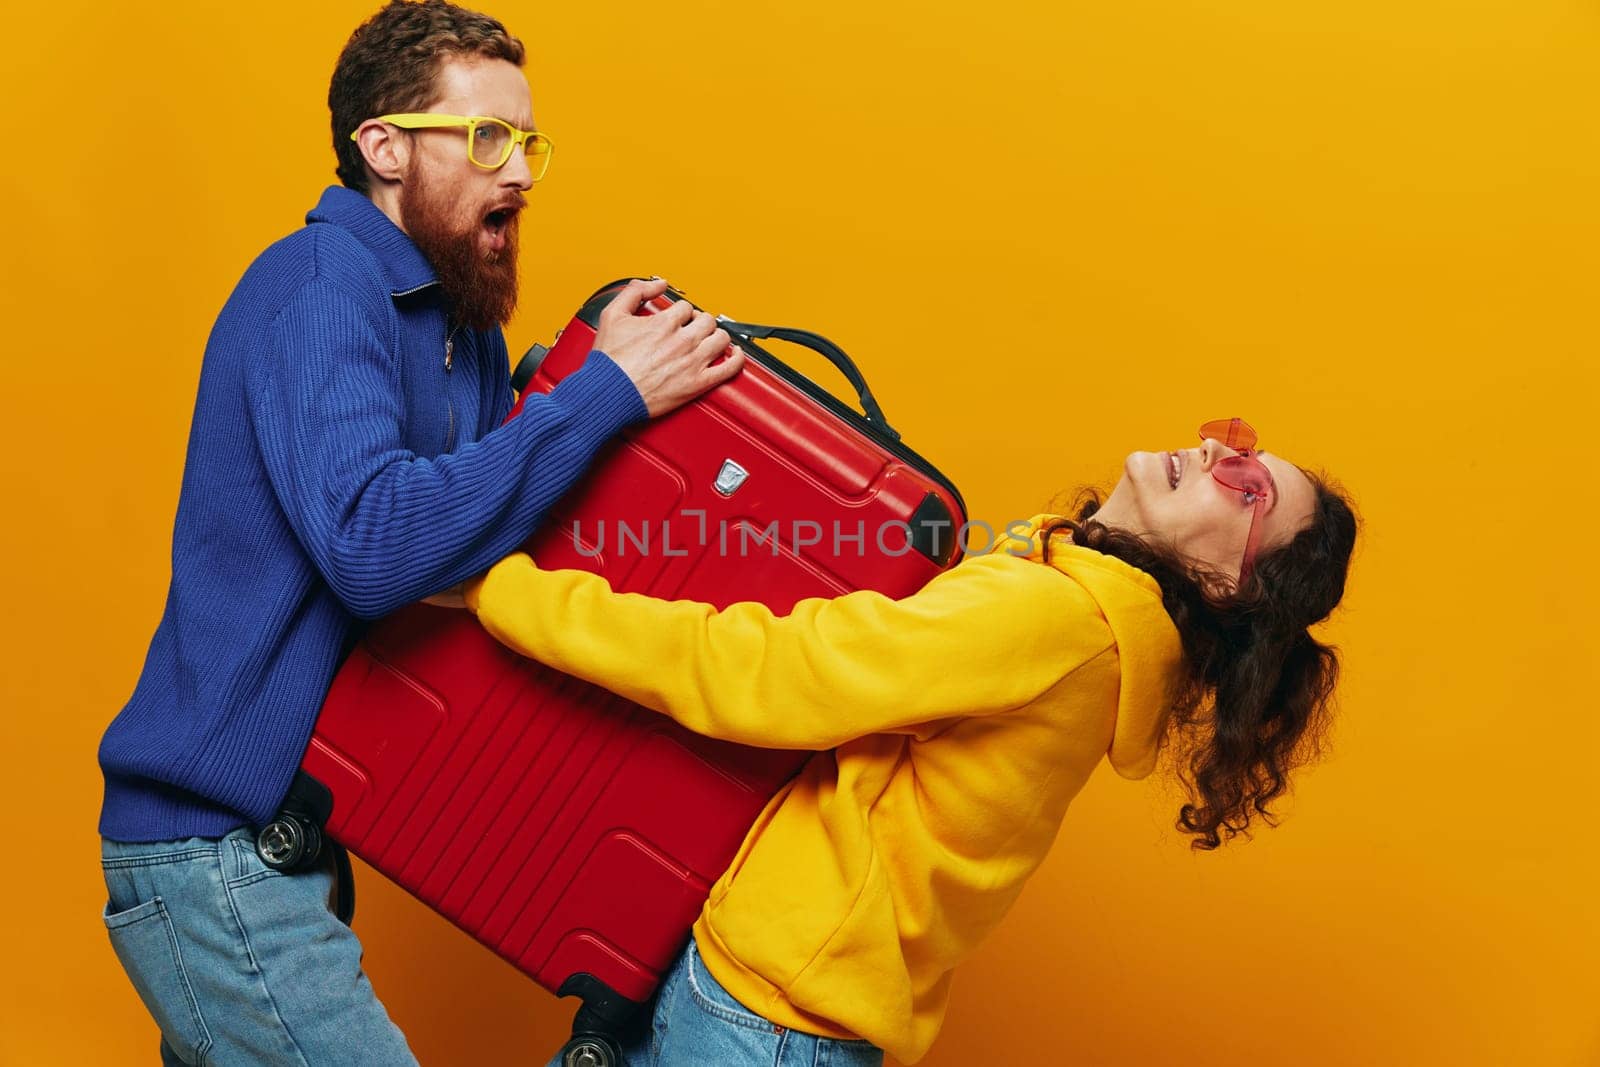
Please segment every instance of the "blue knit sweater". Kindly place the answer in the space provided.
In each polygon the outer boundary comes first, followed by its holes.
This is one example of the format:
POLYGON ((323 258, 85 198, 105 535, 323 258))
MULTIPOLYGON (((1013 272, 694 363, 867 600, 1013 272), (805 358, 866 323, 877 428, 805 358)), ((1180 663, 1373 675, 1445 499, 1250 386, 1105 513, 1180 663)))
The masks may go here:
POLYGON ((164 611, 133 694, 104 736, 98 753, 106 784, 99 831, 113 840, 146 841, 216 835, 270 818, 287 791, 338 663, 361 624, 484 570, 527 539, 545 512, 581 474, 597 449, 625 425, 648 415, 641 396, 621 369, 599 350, 547 396, 532 396, 520 417, 501 427, 512 401, 504 336, 454 326, 432 269, 417 248, 367 197, 335 186, 326 191, 304 227, 268 248, 247 270, 214 325, 204 355, 173 534, 172 577, 164 611))

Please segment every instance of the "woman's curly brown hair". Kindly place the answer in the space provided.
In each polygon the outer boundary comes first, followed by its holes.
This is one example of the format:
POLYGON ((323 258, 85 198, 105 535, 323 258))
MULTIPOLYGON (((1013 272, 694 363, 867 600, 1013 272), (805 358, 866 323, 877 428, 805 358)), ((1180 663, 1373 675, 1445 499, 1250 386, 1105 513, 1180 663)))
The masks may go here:
POLYGON ((369 176, 358 145, 349 136, 363 122, 378 115, 424 110, 437 99, 436 74, 445 57, 475 56, 504 60, 521 67, 525 58, 524 45, 494 18, 439 0, 392 0, 353 32, 337 60, 328 95, 334 148, 338 159, 336 174, 343 185, 366 194, 369 176))
POLYGON ((1193 837, 1192 848, 1210 850, 1246 831, 1254 815, 1275 826, 1269 803, 1286 791, 1290 772, 1320 757, 1325 746, 1339 667, 1337 650, 1314 639, 1308 628, 1327 617, 1341 600, 1359 523, 1347 496, 1325 476, 1308 474, 1317 495, 1312 522, 1284 545, 1259 555, 1249 579, 1235 590, 1232 580, 1187 560, 1172 547, 1093 521, 1101 501, 1092 490, 1082 494, 1075 519, 1058 519, 1041 530, 1047 555, 1052 532, 1069 529, 1074 543, 1116 557, 1151 575, 1161 587, 1164 605, 1182 637, 1184 672, 1175 694, 1168 739, 1191 801, 1181 807, 1176 826, 1193 837))

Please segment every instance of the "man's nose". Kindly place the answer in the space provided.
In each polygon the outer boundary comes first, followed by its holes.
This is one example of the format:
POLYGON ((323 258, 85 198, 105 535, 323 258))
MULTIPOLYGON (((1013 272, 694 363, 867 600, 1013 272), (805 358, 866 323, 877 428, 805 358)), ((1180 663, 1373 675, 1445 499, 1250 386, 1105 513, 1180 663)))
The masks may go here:
POLYGON ((500 184, 504 187, 513 188, 526 193, 533 184, 531 169, 525 152, 519 146, 512 151, 510 157, 500 170, 500 184))

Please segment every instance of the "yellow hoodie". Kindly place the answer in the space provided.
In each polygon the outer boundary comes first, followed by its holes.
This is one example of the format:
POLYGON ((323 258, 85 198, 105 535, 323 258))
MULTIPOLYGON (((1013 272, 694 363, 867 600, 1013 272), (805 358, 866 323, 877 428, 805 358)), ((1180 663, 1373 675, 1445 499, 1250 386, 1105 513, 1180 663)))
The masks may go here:
POLYGON ((1118 774, 1138 779, 1154 768, 1181 646, 1154 579, 1121 561, 1057 538, 1043 566, 1037 533, 1043 514, 1018 541, 966 560, 899 602, 872 591, 802 601, 781 618, 755 602, 727 607, 614 593, 603 578, 581 570, 540 571, 525 553, 509 556, 464 591, 468 607, 500 642, 569 674, 602 685, 699 733, 748 745, 819 750, 757 818, 732 864, 712 890, 694 932, 707 968, 738 1001, 779 1025, 834 1038, 865 1038, 908 1064, 924 1056, 942 1026, 953 968, 995 927, 1048 851, 1069 803, 1105 753, 1118 774))

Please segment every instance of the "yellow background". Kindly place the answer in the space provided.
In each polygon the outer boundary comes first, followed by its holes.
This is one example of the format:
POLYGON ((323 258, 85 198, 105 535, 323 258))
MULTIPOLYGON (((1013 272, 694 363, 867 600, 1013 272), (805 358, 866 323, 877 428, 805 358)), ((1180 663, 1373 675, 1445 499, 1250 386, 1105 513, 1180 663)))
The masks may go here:
MULTIPOLYGON (((959 974, 947 1026, 927 1063, 1600 1064, 1600 865, 1596 858, 1596 338, 1600 174, 1595 77, 1600 16, 1593 2, 1170 0, 997 4, 897 0, 609 5, 504 0, 493 7, 528 44, 537 118, 560 148, 524 222, 523 309, 508 331, 513 352, 550 337, 593 286, 622 274, 661 272, 712 311, 821 329, 857 355, 892 421, 965 490, 973 515, 997 522, 1037 511, 1061 489, 1111 477, 1128 449, 1186 446, 1202 417, 1246 414, 1275 451, 1337 473, 1357 494, 1367 525, 1345 610, 1327 630, 1348 657, 1335 755, 1301 781, 1285 825, 1223 855, 1191 855, 1171 826, 1177 800, 1157 782, 1130 784, 1102 771, 1071 810, 1055 851, 1001 930, 959 974)), ((98 918, 96 741, 133 686, 166 592, 173 516, 203 343, 219 307, 251 257, 297 223, 333 174, 324 98, 336 51, 372 4, 89 4, 64 0, 8 19, 0 188, 7 435, 3 705, 0 1058, 5 1064, 152 1064, 157 1034, 117 966, 98 918)), ((571 1003, 559 1003, 368 871, 358 923, 374 984, 426 1064, 538 1063, 563 1037, 571 1003)))

